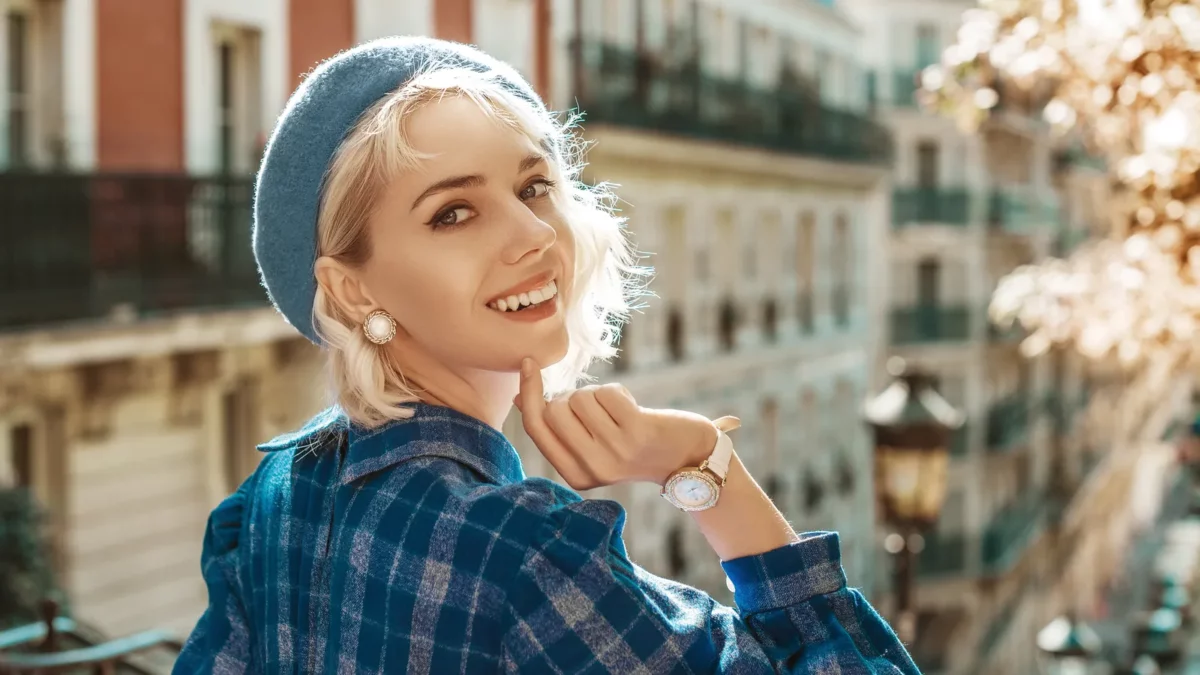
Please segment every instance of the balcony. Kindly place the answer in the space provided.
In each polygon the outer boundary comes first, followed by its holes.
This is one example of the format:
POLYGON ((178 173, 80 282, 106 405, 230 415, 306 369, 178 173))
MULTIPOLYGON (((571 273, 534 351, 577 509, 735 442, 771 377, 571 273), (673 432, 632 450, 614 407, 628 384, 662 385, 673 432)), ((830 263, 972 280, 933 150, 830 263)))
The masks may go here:
POLYGON ((990 575, 1002 574, 1012 567, 1020 558, 1043 524, 1048 502, 1041 493, 1029 492, 996 512, 985 529, 981 541, 981 559, 984 572, 990 575))
POLYGON ((574 91, 587 123, 606 123, 700 139, 739 144, 773 151, 813 156, 836 161, 871 164, 889 164, 892 156, 892 138, 888 129, 865 115, 824 105, 797 76, 781 76, 782 84, 770 90, 743 81, 704 73, 695 59, 672 65, 659 55, 644 53, 597 41, 577 40, 573 43, 574 91))
POLYGON ((966 568, 967 537, 961 533, 949 533, 933 532, 924 536, 925 547, 919 555, 916 568, 917 574, 923 579, 950 576, 963 573, 966 568))
POLYGON ((991 192, 988 199, 988 209, 987 218, 989 226, 1018 234, 1028 234, 1036 230, 1055 225, 1060 221, 1059 207, 1053 201, 1015 189, 996 189, 991 192))
POLYGON ((168 175, 67 174, 0 173, 0 257, 0 330, 50 323, 159 314, 182 310, 266 305, 266 294, 260 286, 250 244, 252 181, 251 177, 221 178, 168 175))
POLYGON ((989 452, 1003 452, 1018 446, 1027 439, 1029 428, 1029 401, 1026 394, 1017 393, 993 403, 987 414, 987 447, 989 452))
POLYGON ((893 345, 904 345, 935 342, 962 341, 969 339, 970 307, 963 305, 917 305, 912 307, 893 309, 891 315, 891 341, 893 345))
POLYGON ((917 224, 930 224, 966 226, 969 220, 970 196, 966 188, 946 188, 933 186, 896 188, 893 193, 893 226, 898 227, 917 224))

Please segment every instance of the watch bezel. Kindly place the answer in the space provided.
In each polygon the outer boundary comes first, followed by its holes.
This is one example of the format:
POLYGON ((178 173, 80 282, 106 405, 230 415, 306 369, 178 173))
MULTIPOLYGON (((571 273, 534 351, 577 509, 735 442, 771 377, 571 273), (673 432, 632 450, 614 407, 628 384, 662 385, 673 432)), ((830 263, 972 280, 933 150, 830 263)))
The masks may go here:
POLYGON ((661 495, 674 506, 684 511, 692 512, 706 510, 715 506, 720 497, 721 485, 713 475, 699 467, 687 467, 672 474, 662 488, 661 495), (689 505, 681 503, 674 494, 675 489, 681 481, 688 478, 697 479, 707 483, 711 490, 711 497, 700 505, 689 505))

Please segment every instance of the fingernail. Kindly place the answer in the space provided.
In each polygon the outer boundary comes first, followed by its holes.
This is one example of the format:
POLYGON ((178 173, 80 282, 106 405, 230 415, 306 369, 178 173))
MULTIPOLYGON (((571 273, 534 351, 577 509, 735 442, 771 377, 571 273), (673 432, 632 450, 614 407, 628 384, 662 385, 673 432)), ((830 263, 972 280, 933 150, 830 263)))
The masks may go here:
POLYGON ((532 363, 530 358, 524 358, 521 363, 521 375, 526 378, 532 375, 532 363))

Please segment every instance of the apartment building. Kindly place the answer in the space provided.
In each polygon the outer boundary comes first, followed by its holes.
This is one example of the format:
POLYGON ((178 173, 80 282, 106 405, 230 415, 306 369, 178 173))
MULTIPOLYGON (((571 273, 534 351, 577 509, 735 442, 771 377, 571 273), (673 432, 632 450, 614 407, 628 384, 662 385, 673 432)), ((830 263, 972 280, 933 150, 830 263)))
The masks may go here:
MULTIPOLYGON (((324 405, 321 356, 272 313, 257 283, 248 242, 252 177, 267 133, 291 89, 318 60, 357 42, 389 34, 427 34, 472 42, 515 65, 559 110, 580 104, 589 111, 583 132, 597 143, 586 179, 617 182, 630 233, 658 270, 646 304, 623 337, 621 359, 597 374, 629 383, 642 402, 742 417, 737 443, 750 468, 799 528, 841 530, 852 583, 871 588, 875 555, 869 440, 857 415, 858 403, 872 388, 884 309, 890 136, 866 114, 865 71, 857 62, 859 32, 838 10, 817 2, 573 0, 155 0, 2 0, 0 42, 0 371, 0 480, 29 486, 49 509, 55 560, 77 616, 113 635, 154 627, 186 632, 206 602, 197 566, 205 516, 258 462, 254 444, 293 427, 324 405)), ((716 560, 693 529, 649 488, 616 488, 595 495, 618 498, 634 514, 627 529, 632 557, 647 567, 730 598, 716 560)), ((532 474, 550 472, 512 419, 509 425, 532 474)))
MULTIPOLYGON (((920 608, 914 652, 925 672, 993 674, 1034 672, 1033 635, 1058 612, 1090 609, 1120 562, 1119 550, 1129 532, 1128 521, 1118 516, 1102 529, 1075 529, 1100 504, 1090 498, 1102 483, 1112 504, 1128 504, 1133 464, 1107 461, 1125 442, 1119 434, 1088 436, 1083 411, 1105 381, 1111 392, 1124 392, 1116 375, 1094 372, 1075 354, 1053 353, 1030 359, 1020 353, 1021 331, 991 325, 987 313, 990 296, 1000 278, 1020 265, 1067 254, 1089 236, 1108 232, 1111 195, 1105 173, 1060 139, 1053 139, 1038 112, 1044 92, 1003 88, 990 120, 977 133, 965 134, 951 120, 924 112, 917 103, 918 72, 940 60, 941 51, 953 43, 966 2, 846 0, 837 3, 863 27, 865 57, 873 70, 867 97, 897 139, 890 233, 889 351, 936 373, 942 393, 969 417, 953 443, 948 498, 936 530, 925 537, 919 557, 916 599, 920 608), (1089 538, 1086 582, 1069 577, 1073 595, 1059 592, 1061 566, 1083 545, 1080 537, 1089 538)), ((1112 433, 1112 418, 1095 421, 1112 433)), ((1130 440, 1148 430, 1129 427, 1130 440)))

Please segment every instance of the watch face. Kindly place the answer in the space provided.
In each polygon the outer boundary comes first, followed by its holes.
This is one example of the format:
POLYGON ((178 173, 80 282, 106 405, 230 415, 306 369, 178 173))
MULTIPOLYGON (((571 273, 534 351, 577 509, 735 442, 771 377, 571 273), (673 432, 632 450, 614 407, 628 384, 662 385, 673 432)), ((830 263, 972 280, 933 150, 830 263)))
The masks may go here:
POLYGON ((689 511, 703 510, 715 505, 719 492, 718 486, 711 477, 700 471, 684 471, 673 476, 664 487, 663 494, 678 508, 689 511))

